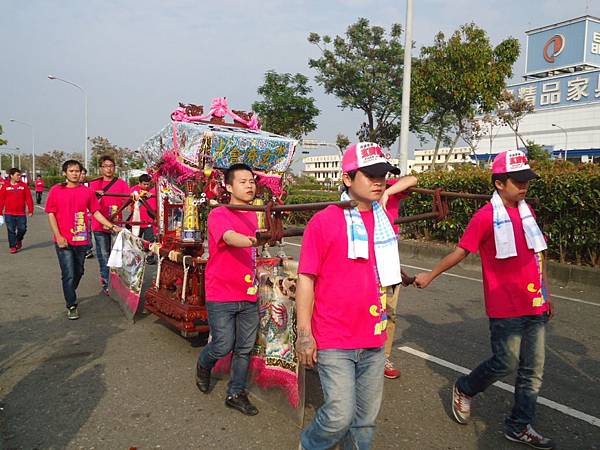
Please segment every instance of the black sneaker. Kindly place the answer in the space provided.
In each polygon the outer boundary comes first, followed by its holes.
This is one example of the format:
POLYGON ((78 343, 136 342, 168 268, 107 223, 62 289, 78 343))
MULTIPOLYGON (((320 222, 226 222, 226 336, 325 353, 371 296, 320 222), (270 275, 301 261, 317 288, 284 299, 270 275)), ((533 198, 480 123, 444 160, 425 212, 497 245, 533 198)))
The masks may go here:
POLYGON ((241 412, 246 415, 251 416, 258 414, 258 410, 255 406, 251 404, 249 400, 246 392, 242 391, 240 393, 228 396, 225 401, 225 405, 229 407, 237 410, 241 412))
POLYGON ((201 392, 205 393, 205 394, 209 392, 210 387, 211 375, 211 371, 207 369, 197 366, 196 377, 196 385, 201 392))
POLYGON ((94 258, 94 255, 92 250, 88 250, 85 255, 85 259, 89 259, 94 258))
POLYGON ((67 318, 70 320, 75 320, 79 319, 79 315, 78 311, 77 306, 72 306, 67 309, 67 318))
POLYGON ((520 432, 521 433, 507 432, 505 434, 505 438, 511 441, 521 443, 528 445, 533 448, 543 450, 551 450, 555 448, 555 444, 550 438, 546 438, 541 435, 532 428, 531 425, 527 425, 524 431, 520 432))

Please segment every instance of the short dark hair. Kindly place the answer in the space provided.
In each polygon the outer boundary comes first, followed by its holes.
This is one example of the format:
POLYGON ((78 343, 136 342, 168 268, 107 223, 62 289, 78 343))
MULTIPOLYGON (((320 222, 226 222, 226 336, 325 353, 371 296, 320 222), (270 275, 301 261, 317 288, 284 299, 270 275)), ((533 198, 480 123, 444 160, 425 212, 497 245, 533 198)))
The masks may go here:
POLYGON ((240 171, 247 171, 251 172, 254 178, 255 175, 251 167, 246 164, 241 163, 237 163, 232 165, 225 171, 224 180, 226 185, 231 185, 234 178, 235 172, 240 171))
POLYGON ((73 159, 72 159, 65 161, 62 165, 62 170, 63 172, 67 172, 68 168, 72 166, 78 166, 80 171, 83 169, 83 165, 78 161, 73 159))
POLYGON ((82 172, 84 173, 87 174, 87 170, 82 164, 81 171, 82 172))
POLYGON ((15 174, 16 173, 22 173, 20 169, 18 168, 10 168, 8 172, 8 175, 11 176, 15 174))
POLYGON ((496 190, 495 183, 497 180, 503 182, 501 183, 506 183, 509 177, 509 174, 507 173, 502 173, 500 174, 492 174, 491 181, 492 179, 492 184, 494 187, 496 190))
POLYGON ((147 183, 151 182, 152 179, 150 175, 148 174, 143 174, 139 176, 138 182, 143 182, 147 183))
POLYGON ((116 165, 116 163, 113 157, 109 155, 102 155, 99 159, 99 164, 102 165, 105 161, 109 161, 116 165))
MULTIPOLYGON (((359 170, 351 170, 353 171, 346 172, 346 173, 352 181, 354 180, 358 171, 359 170)), ((349 187, 345 185, 345 184, 342 180, 342 183, 343 187, 346 192, 348 191, 349 187)))
POLYGON ((39 174, 38 173, 37 178, 41 178, 42 176, 43 175, 39 174))

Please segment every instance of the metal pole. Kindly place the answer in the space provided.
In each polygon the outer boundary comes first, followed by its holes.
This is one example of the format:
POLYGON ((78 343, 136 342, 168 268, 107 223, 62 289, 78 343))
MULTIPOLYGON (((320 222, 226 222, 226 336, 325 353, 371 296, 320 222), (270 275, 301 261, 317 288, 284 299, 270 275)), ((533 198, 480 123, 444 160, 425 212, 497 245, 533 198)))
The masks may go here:
MULTIPOLYGON (((35 134, 33 125, 29 123, 21 121, 14 119, 10 119, 10 122, 19 123, 23 125, 25 125, 31 128, 32 138, 32 174, 34 180, 35 178, 35 134)), ((20 157, 21 153, 19 150, 19 167, 20 165, 20 157)))
POLYGON ((84 135, 84 167, 89 171, 88 162, 88 97, 86 91, 82 87, 75 83, 49 74, 48 79, 53 80, 57 80, 73 86, 79 89, 83 93, 84 97, 84 135))
POLYGON ((401 130, 399 144, 399 164, 403 175, 407 175, 408 163, 408 141, 409 127, 410 105, 411 66, 412 60, 412 27, 413 5, 413 0, 407 0, 406 15, 404 61, 402 89, 401 130))
POLYGON ((568 144, 568 134, 566 130, 562 127, 557 124, 554 123, 550 124, 554 127, 559 128, 565 135, 565 143, 564 154, 564 158, 565 162, 567 160, 568 144))

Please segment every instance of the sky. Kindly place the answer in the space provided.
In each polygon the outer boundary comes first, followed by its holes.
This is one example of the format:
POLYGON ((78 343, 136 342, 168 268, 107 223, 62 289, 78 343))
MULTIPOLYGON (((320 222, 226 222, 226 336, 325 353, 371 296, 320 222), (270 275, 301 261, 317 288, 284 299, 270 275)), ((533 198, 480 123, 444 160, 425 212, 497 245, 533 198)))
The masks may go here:
MULTIPOLYGON (((32 128, 8 120, 12 118, 33 125, 36 154, 52 151, 81 152, 84 141, 84 95, 75 87, 46 78, 51 74, 80 85, 88 96, 88 136, 104 136, 116 145, 135 149, 169 122, 169 116, 180 101, 208 106, 212 98, 226 96, 232 109, 249 110, 252 103, 260 98, 256 91, 268 70, 305 74, 310 78, 316 105, 322 112, 317 118, 318 128, 307 137, 333 143, 337 134, 342 133, 354 140, 363 116, 361 112, 339 109, 337 97, 326 94, 314 80, 316 72, 308 67, 309 58, 319 58, 319 49, 307 41, 309 32, 339 36, 360 17, 389 30, 392 23, 405 24, 406 1, 362 0, 257 0, 253 1, 235 0, 137 0, 0 0, 0 62, 0 122, 10 146, 18 146, 25 152, 31 152, 32 128)), ((451 33, 463 24, 473 22, 485 29, 494 45, 509 37, 520 39, 523 56, 525 52, 525 31, 588 14, 600 17, 600 0, 501 0, 414 0, 413 55, 418 55, 421 46, 431 44, 437 32, 451 33)), ((526 67, 522 55, 514 66, 514 81, 520 81, 526 67)), ((411 152, 419 143, 413 136, 409 144, 411 152)))

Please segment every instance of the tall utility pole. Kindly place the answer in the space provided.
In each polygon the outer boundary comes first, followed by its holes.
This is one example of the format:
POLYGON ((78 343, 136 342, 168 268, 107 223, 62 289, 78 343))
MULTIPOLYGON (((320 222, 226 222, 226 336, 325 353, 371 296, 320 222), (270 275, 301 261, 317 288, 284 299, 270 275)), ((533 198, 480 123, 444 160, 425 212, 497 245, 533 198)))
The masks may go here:
MULTIPOLYGON (((32 178, 31 179, 35 180, 36 175, 35 166, 35 133, 33 125, 29 123, 13 119, 11 117, 10 122, 18 123, 27 126, 31 128, 32 140, 32 153, 31 151, 32 159, 32 175, 31 173, 32 178)), ((21 151, 20 153, 19 151, 19 157, 20 155, 21 151)))
POLYGON ((73 86, 80 90, 84 96, 84 135, 85 133, 84 142, 84 167, 89 171, 88 162, 88 99, 86 91, 82 87, 75 83, 52 75, 48 75, 48 79, 60 81, 73 86))
POLYGON ((410 105, 411 79, 412 47, 412 27, 413 5, 413 0, 407 0, 405 35, 404 58, 402 97, 401 124, 401 132, 399 142, 399 163, 402 175, 406 175, 408 170, 408 148, 410 105))

